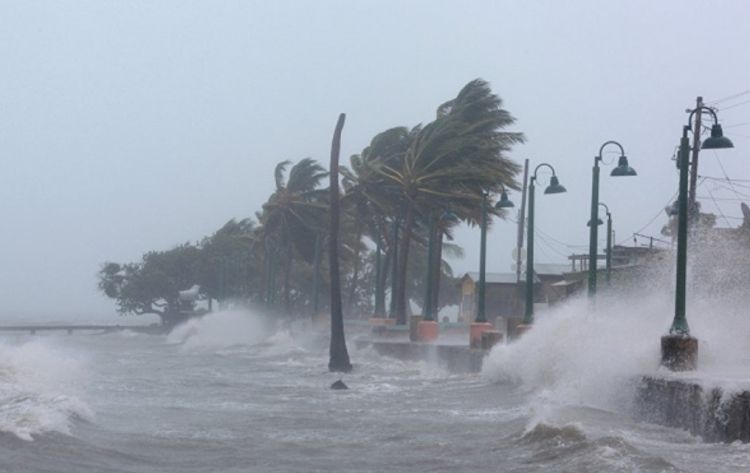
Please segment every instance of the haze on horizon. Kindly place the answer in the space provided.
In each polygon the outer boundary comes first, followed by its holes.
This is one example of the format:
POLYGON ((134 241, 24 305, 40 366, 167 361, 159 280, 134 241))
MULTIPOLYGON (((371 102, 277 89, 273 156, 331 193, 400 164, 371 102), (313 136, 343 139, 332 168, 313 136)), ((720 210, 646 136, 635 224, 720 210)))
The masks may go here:
MULTIPOLYGON (((115 304, 97 293, 95 274, 103 261, 136 262, 144 252, 202 239, 230 219, 253 216, 273 189, 273 167, 280 161, 312 157, 327 165, 331 134, 339 111, 347 113, 342 145, 342 162, 361 150, 376 133, 393 126, 429 122, 438 105, 451 98, 472 78, 487 79, 517 121, 513 131, 523 131, 528 143, 513 148, 513 159, 552 163, 569 193, 556 198, 537 197, 538 262, 565 262, 569 253, 586 251, 592 158, 605 140, 622 142, 638 178, 611 180, 603 169, 600 197, 613 211, 617 241, 631 243, 634 232, 658 236, 678 183, 672 156, 697 95, 719 108, 719 118, 736 148, 720 153, 701 153, 700 175, 750 180, 747 151, 750 144, 750 95, 717 102, 750 89, 750 67, 741 49, 750 42, 746 21, 750 9, 744 1, 528 1, 414 1, 142 2, 36 2, 0 1, 0 53, 5 63, 0 79, 0 205, 5 230, 0 237, 1 322, 31 316, 113 318, 115 304)), ((719 226, 738 226, 739 201, 749 190, 707 183, 699 191, 704 211, 717 213, 719 226)), ((489 237, 488 271, 508 272, 517 229, 511 220, 495 222, 489 237)), ((457 273, 477 270, 479 230, 463 227, 456 235, 467 256, 453 264, 457 273)))

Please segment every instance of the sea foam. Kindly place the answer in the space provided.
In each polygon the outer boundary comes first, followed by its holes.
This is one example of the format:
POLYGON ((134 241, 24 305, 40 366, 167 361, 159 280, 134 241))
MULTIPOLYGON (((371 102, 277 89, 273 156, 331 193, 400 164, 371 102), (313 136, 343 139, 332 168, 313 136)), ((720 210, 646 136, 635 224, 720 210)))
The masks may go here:
POLYGON ((9 345, 0 343, 0 432, 10 433, 22 439, 31 441, 35 436, 50 432, 69 434, 74 419, 79 418, 91 421, 94 416, 88 405, 76 396, 76 386, 80 386, 84 373, 80 361, 61 350, 50 345, 45 340, 34 340, 20 345, 9 345))

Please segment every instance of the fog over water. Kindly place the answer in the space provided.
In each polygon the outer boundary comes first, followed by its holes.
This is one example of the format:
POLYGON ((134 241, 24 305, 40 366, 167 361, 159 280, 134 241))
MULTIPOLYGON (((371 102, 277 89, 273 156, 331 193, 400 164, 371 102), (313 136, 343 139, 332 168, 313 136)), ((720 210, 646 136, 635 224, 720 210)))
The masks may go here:
MULTIPOLYGON (((480 77, 490 82, 529 140, 513 149, 512 158, 554 163, 568 194, 537 199, 538 262, 563 262, 572 251, 585 251, 591 160, 606 139, 621 141, 639 178, 622 180, 603 178, 600 198, 612 208, 617 241, 631 242, 633 231, 656 236, 667 218, 659 210, 672 199, 677 182, 672 156, 689 108, 701 94, 708 104, 748 89, 749 67, 740 50, 750 39, 746 26, 747 4, 738 0, 715 4, 701 1, 451 2, 176 2, 43 2, 5 1, 0 4, 0 50, 5 66, 0 77, 0 207, 6 230, 0 237, 2 319, 112 319, 113 304, 95 292, 95 273, 103 261, 137 261, 146 250, 164 249, 209 235, 230 218, 252 216, 273 189, 273 167, 278 161, 309 156, 326 162, 334 120, 340 111, 349 114, 342 142, 342 158, 361 150, 375 133, 396 125, 413 125, 433 119, 436 106, 450 98, 471 79, 480 77)), ((703 153, 702 175, 750 179, 744 157, 750 134, 745 124, 750 108, 739 99, 719 103, 721 121, 737 148, 720 154, 703 153)), ((508 271, 516 227, 510 221, 496 223, 490 235, 488 271, 508 271)), ((466 258, 453 263, 458 272, 477 269, 478 231, 468 228, 458 231, 457 242, 466 248, 466 258)), ((738 202, 719 200, 722 227, 739 223, 738 202)), ((738 198, 724 187, 705 182, 700 197, 738 198)), ((703 209, 719 214, 710 198, 703 209)))

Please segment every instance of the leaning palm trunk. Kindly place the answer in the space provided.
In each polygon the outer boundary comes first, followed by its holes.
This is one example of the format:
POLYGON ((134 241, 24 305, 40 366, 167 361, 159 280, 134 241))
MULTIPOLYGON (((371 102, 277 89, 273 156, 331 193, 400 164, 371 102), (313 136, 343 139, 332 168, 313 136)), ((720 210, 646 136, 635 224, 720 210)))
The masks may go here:
POLYGON ((432 256, 433 259, 431 279, 433 288, 431 306, 435 314, 436 320, 439 320, 439 294, 442 270, 443 231, 439 225, 436 225, 433 231, 435 232, 434 236, 436 244, 434 252, 432 256))
POLYGON ((404 326, 407 322, 407 311, 406 278, 408 267, 408 260, 411 238, 412 228, 415 222, 416 215, 414 202, 409 200, 406 208, 403 232, 400 243, 401 247, 400 252, 400 258, 398 262, 398 271, 396 291, 396 323, 404 326))
POLYGON ((339 116, 334 133, 332 144, 330 166, 330 222, 329 255, 331 298, 331 335, 329 355, 329 371, 348 372, 352 369, 346 345, 343 321, 339 264, 339 230, 340 202, 338 178, 339 174, 339 159, 341 134, 345 119, 345 113, 339 116))
POLYGON ((355 306, 356 293, 359 277, 361 250, 360 252, 360 243, 362 239, 363 229, 363 224, 361 216, 358 212, 354 220, 356 220, 355 229, 356 234, 355 241, 355 250, 353 266, 351 283, 349 288, 349 292, 347 300, 347 312, 351 317, 352 310, 355 306))
POLYGON ((284 301, 285 311, 288 317, 292 314, 291 304, 291 281, 292 259, 292 248, 290 244, 289 246, 287 256, 285 264, 284 285, 284 301))

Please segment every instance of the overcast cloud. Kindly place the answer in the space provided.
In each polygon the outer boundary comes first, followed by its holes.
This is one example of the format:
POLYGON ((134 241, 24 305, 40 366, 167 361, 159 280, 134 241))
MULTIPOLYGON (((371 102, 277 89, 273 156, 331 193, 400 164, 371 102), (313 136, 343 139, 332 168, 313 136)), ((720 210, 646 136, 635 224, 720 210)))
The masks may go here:
MULTIPOLYGON (((341 156, 359 152, 374 134, 389 127, 431 121, 437 105, 454 96, 465 83, 478 76, 490 82, 529 140, 512 151, 513 159, 553 163, 568 194, 537 197, 538 262, 563 262, 570 251, 585 252, 593 157, 606 139, 622 142, 638 178, 613 180, 604 168, 600 195, 613 211, 617 240, 632 242, 633 231, 657 236, 666 219, 662 209, 674 196, 678 178, 671 158, 697 94, 709 103, 750 89, 748 3, 743 1, 306 1, 0 1, 0 220, 0 322, 20 316, 111 317, 115 305, 97 293, 95 274, 103 261, 134 261, 150 249, 164 249, 211 234, 230 218, 252 216, 272 190, 275 163, 309 156, 327 163, 332 130, 339 112, 347 112, 341 156)), ((750 95, 718 103, 720 118, 736 149, 702 154, 700 174, 749 180, 750 114, 750 95)), ((516 229, 512 221, 496 222, 490 236, 488 271, 509 271, 516 229)), ((478 267, 478 230, 459 230, 457 242, 466 248, 466 258, 453 264, 458 273, 478 267)), ((718 224, 737 226, 740 210, 736 200, 718 200, 720 210, 709 200, 703 208, 726 215, 718 224)), ((706 181, 697 195, 737 200, 748 188, 732 191, 706 181)))

